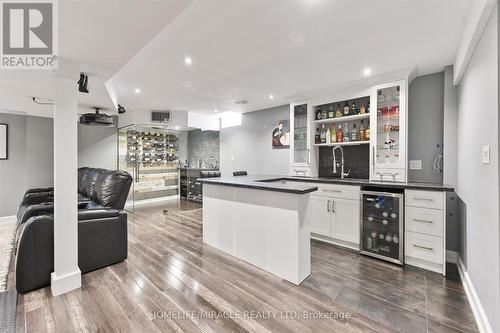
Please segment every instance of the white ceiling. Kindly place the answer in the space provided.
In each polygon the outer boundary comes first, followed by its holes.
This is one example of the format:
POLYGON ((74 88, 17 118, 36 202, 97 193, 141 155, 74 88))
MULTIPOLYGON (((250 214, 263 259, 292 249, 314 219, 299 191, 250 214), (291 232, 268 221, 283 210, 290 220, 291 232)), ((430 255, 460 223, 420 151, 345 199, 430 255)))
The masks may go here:
POLYGON ((114 87, 120 103, 129 108, 186 110, 198 112, 206 112, 234 110, 246 112, 287 103, 290 96, 361 79, 364 67, 371 67, 373 76, 415 66, 418 75, 437 72, 454 61, 472 0, 283 0, 279 1, 259 0, 196 0, 131 60, 113 76, 114 87), (193 58, 192 66, 185 66, 184 58, 187 54, 193 58), (240 107, 233 102, 243 99, 250 100, 249 104, 240 107), (137 86, 142 90, 141 94, 132 93, 137 86), (275 95, 274 101, 267 98, 270 93, 275 95))
MULTIPOLYGON (((418 75, 440 71, 455 59, 472 0, 126 0, 61 0, 60 56, 79 62, 89 75, 90 94, 79 94, 82 109, 95 105, 112 108, 112 103, 103 85, 110 77, 119 102, 129 109, 168 109, 200 112, 227 111, 252 111, 289 102, 288 98, 295 95, 361 79, 364 67, 371 67, 373 76, 415 66, 418 75), (193 58, 193 65, 185 67, 184 58, 187 54, 193 58), (242 106, 233 103, 242 99, 250 100, 249 104, 242 106), (134 88, 140 88, 142 92, 135 95, 134 88), (270 92, 275 96, 274 100, 267 99, 270 92)), ((0 71, 0 109, 20 111, 45 116, 52 115, 52 108, 35 105, 29 96, 49 98, 53 95, 49 71, 0 71)))
MULTIPOLYGON (((192 3, 192 0, 60 0, 59 4, 60 15, 59 30, 59 56, 81 63, 81 69, 89 74, 89 94, 79 94, 81 113, 93 106, 113 107, 111 100, 104 86, 105 82, 155 36, 159 32, 164 28, 183 10, 192 3)), ((19 111, 42 116, 52 116, 52 107, 35 105, 31 100, 31 96, 52 99, 53 93, 50 71, 42 70, 0 70, 0 110, 19 111)))

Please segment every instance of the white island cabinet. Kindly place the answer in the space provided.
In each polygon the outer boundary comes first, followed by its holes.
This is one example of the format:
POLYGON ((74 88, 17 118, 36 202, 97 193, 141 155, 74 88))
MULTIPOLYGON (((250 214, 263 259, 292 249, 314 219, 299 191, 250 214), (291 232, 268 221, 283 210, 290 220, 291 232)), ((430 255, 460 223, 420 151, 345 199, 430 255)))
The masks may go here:
POLYGON ((291 193, 268 190, 211 184, 205 182, 203 190, 203 242, 269 272, 294 284, 299 285, 310 273, 310 222, 308 206, 310 197, 310 193, 291 193))

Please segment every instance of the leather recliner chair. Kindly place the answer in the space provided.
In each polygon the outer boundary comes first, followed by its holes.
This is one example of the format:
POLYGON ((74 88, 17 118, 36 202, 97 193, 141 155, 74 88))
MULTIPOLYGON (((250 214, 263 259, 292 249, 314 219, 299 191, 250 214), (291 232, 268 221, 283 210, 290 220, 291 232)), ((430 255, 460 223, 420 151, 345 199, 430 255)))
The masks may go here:
MULTIPOLYGON (((86 168, 81 175, 79 169, 79 193, 78 228, 78 263, 82 274, 125 260, 128 253, 127 214, 123 211, 132 181, 132 177, 126 172, 86 168), (87 196, 90 189, 91 196, 87 196)), ((25 220, 18 220, 18 227, 16 239, 16 288, 19 293, 23 293, 50 285, 50 275, 54 269, 54 226, 53 205, 52 201, 35 205, 45 205, 43 212, 37 211, 35 215, 25 220)), ((35 210, 29 206, 25 211, 35 210)))

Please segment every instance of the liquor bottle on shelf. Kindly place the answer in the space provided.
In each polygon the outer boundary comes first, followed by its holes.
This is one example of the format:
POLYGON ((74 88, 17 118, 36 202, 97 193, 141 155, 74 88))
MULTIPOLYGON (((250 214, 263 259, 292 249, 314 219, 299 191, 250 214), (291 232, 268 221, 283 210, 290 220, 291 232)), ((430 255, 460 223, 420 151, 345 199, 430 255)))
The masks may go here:
POLYGON ((366 138, 366 134, 363 123, 363 120, 361 120, 360 128, 359 131, 358 136, 360 141, 364 141, 368 140, 366 138))
POLYGON ((350 141, 358 141, 358 131, 356 127, 356 124, 353 124, 353 127, 350 133, 350 141))
POLYGON ((350 133, 347 123, 345 123, 344 135, 343 142, 350 142, 350 133))
POLYGON ((320 132, 320 130, 318 126, 316 129, 315 139, 315 143, 317 144, 321 143, 320 132))
POLYGON ((356 103, 353 101, 350 113, 350 115, 357 115, 359 112, 357 108, 356 103))
POLYGON ((336 143, 337 141, 337 135, 336 126, 337 125, 333 124, 330 131, 331 137, 331 143, 336 143))
POLYGON ((328 117, 329 118, 334 118, 334 108, 333 104, 330 104, 329 108, 328 117))
POLYGON ((326 131, 326 134, 325 143, 329 144, 330 142, 331 144, 331 134, 329 126, 326 131))
POLYGON ((342 110, 340 104, 341 103, 337 103, 337 108, 336 110, 335 117, 342 117, 343 113, 342 115, 342 110))
POLYGON ((366 112, 366 108, 364 103, 361 103, 361 105, 359 111, 360 114, 365 114, 366 112))
POLYGON ((322 119, 326 119, 328 118, 327 109, 326 111, 326 106, 324 106, 321 108, 322 112, 321 110, 321 115, 322 119))
POLYGON ((370 140, 370 129, 369 124, 365 132, 366 138, 366 140, 370 140))
POLYGON ((321 108, 322 107, 318 106, 316 112, 316 118, 317 120, 321 120, 322 118, 321 108))
POLYGON ((344 116, 348 116, 350 111, 350 109, 347 101, 345 101, 343 109, 343 114, 344 116))
POLYGON ((321 143, 326 143, 326 135, 325 126, 326 125, 322 124, 320 134, 321 143))
POLYGON ((339 125, 339 130, 337 132, 337 142, 341 143, 342 141, 343 143, 343 133, 341 125, 339 125))

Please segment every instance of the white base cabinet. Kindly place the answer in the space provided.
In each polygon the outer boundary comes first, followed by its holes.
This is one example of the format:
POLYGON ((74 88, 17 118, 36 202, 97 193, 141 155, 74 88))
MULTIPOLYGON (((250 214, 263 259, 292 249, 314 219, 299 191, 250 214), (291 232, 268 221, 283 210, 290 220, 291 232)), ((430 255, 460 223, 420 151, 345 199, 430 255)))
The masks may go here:
POLYGON ((446 214, 445 207, 446 192, 438 192, 415 190, 405 190, 405 260, 406 264, 437 272, 445 276, 446 270, 446 225, 445 218, 446 214))
POLYGON ((360 198, 359 196, 360 188, 356 186, 330 185, 318 184, 319 191, 311 195, 309 207, 311 211, 311 237, 317 239, 346 247, 357 250, 359 250, 360 203, 360 198))

